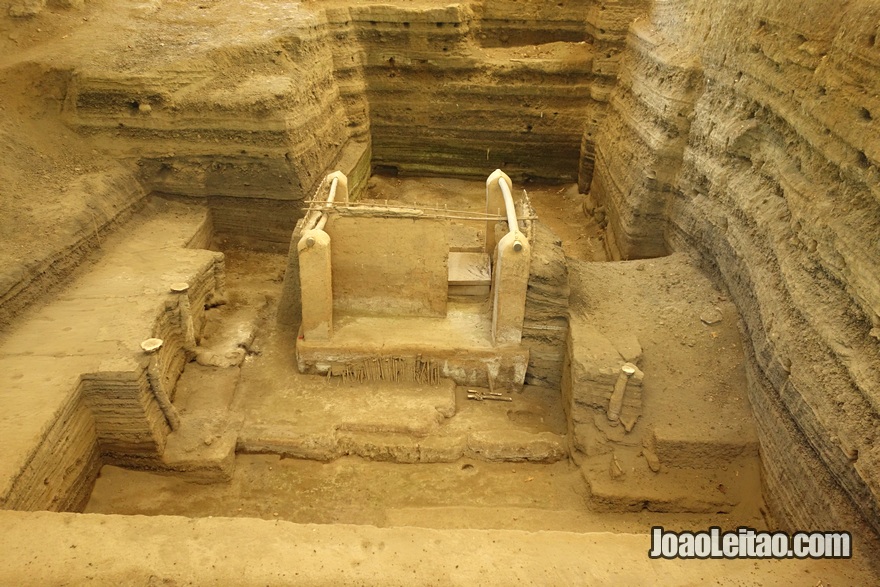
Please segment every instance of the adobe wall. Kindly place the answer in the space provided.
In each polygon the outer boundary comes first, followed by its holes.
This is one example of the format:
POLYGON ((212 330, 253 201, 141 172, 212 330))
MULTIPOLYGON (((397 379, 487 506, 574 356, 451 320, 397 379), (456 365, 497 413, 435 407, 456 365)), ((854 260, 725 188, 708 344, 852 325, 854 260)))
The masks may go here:
POLYGON ((382 315, 445 316, 447 299, 447 262, 448 248, 446 223, 440 220, 403 218, 334 216, 327 223, 326 230, 330 237, 334 310, 355 314, 382 315))

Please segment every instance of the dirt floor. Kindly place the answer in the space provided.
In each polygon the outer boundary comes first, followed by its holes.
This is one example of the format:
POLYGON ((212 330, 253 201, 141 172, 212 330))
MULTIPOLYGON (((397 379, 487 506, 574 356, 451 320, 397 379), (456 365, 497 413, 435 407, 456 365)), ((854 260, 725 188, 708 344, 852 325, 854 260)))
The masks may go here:
POLYGON ((585 484, 578 468, 567 461, 550 464, 499 463, 462 459, 453 463, 407 464, 369 461, 355 457, 343 457, 329 463, 267 455, 237 455, 236 472, 230 483, 200 484, 167 475, 130 471, 110 466, 103 468, 85 513, 136 515, 177 515, 191 517, 237 517, 285 520, 300 523, 335 524, 365 524, 380 527, 411 526, 428 528, 499 529, 542 531, 645 533, 658 524, 671 529, 702 528, 715 525, 732 528, 747 522, 754 527, 755 521, 736 516, 700 514, 667 514, 652 512, 615 513, 591 511, 587 505, 585 484))

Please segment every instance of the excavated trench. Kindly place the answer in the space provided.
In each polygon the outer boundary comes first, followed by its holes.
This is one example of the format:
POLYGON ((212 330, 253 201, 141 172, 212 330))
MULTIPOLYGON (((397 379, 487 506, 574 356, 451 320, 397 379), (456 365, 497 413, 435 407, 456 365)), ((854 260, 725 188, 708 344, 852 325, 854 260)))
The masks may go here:
MULTIPOLYGON (((121 2, 66 6, 15 1, 0 36, 0 92, 8 99, 0 132, 11 156, 0 170, 11 189, 0 263, 0 367, 9 382, 3 403, 0 502, 3 510, 77 512, 63 521, 28 513, 10 519, 9 544, 29 528, 43 528, 44 581, 87 575, 97 553, 56 556, 54 537, 86 536, 105 524, 122 563, 105 581, 154 573, 130 537, 142 533, 176 544, 222 534, 306 544, 314 532, 316 548, 301 559, 312 580, 407 583, 412 542, 444 544, 412 561, 454 585, 481 576, 488 564, 498 585, 533 580, 553 565, 552 584, 602 580, 677 584, 703 578, 750 582, 818 580, 871 584, 878 550, 877 389, 878 348, 877 227, 876 38, 861 24, 879 15, 867 2, 792 22, 787 7, 720 2, 716 14, 694 2, 518 1, 444 5, 334 2, 320 4, 121 2), (529 356, 524 387, 507 402, 474 401, 451 379, 421 383, 360 382, 299 373, 295 349, 299 324, 288 317, 291 233, 328 171, 346 173, 354 201, 480 212, 486 197, 485 177, 497 167, 527 194, 535 213, 522 339, 529 356), (702 572, 674 567, 663 577, 644 555, 652 526, 670 529, 846 530, 855 538, 851 561, 729 562, 702 572), (608 543, 612 564, 599 573, 587 557, 567 570, 559 544, 601 552, 608 543), (440 551, 474 541, 496 558, 451 564, 440 551), (614 416, 609 402, 624 363, 637 372, 614 416), (535 540, 531 558, 516 568, 510 546, 535 540), (334 556, 332 545, 353 540, 364 548, 334 556), (141 351, 140 342, 154 336, 164 343, 153 355, 141 351), (269 528, 256 519, 326 526, 269 528)), ((218 554, 190 575, 222 582, 238 572, 218 554)), ((163 562, 154 576, 187 579, 163 562)), ((24 567, 14 563, 4 573, 13 582, 24 567)), ((205 545, 212 558, 226 538, 205 545)), ((18 544, 11 559, 26 560, 18 544)))
MULTIPOLYGON (((536 282, 546 267, 565 278, 558 287, 573 297, 556 300, 563 320, 571 313, 572 332, 555 339, 529 338, 528 324, 540 329, 553 324, 546 316, 527 316, 526 340, 533 346, 527 385, 509 404, 467 401, 466 388, 447 382, 433 388, 345 382, 297 373, 293 343, 297 326, 275 323, 287 256, 243 248, 244 236, 226 233, 214 242, 224 254, 226 303, 205 312, 204 336, 170 395, 180 415, 181 427, 169 435, 159 473, 105 465, 84 511, 95 513, 257 517, 308 523, 342 523, 443 528, 494 528, 539 530, 647 532, 653 524, 685 528, 687 524, 766 528, 769 521, 761 499, 757 442, 748 407, 735 309, 684 257, 590 267, 601 244, 598 224, 584 217, 584 198, 573 184, 529 185, 530 197, 548 223, 566 232, 561 247, 553 239, 535 250, 536 282), (589 371, 616 368, 623 359, 652 367, 638 404, 628 405, 632 431, 601 424, 608 400, 602 400, 604 376, 589 371), (711 326, 700 322, 699 312, 720 313, 711 326), (583 219, 573 224, 567 212, 583 219)), ((374 176, 368 183, 362 200, 446 205, 455 210, 480 208, 484 182, 455 179, 374 176)))

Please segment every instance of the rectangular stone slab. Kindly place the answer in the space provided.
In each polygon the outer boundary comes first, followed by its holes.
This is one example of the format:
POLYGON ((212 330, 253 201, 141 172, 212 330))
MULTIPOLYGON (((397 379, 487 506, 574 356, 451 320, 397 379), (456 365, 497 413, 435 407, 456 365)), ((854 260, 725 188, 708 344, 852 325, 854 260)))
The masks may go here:
POLYGON ((491 286, 491 277, 489 257, 486 253, 464 252, 450 252, 448 259, 448 282, 450 286, 491 286))

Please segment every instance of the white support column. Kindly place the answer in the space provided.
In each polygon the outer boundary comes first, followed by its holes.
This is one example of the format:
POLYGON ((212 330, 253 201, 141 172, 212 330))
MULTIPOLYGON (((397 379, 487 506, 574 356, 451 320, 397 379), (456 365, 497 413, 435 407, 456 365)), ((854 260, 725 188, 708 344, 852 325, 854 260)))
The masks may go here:
POLYGON ((313 229, 305 232, 297 245, 300 277, 302 313, 302 332, 305 340, 330 340, 333 330, 333 304, 331 270, 330 236, 322 230, 313 229))
POLYGON ((494 345, 517 344, 521 342, 530 265, 530 246, 524 234, 517 230, 506 234, 500 240, 496 248, 493 282, 493 305, 492 328, 493 341, 494 345))

